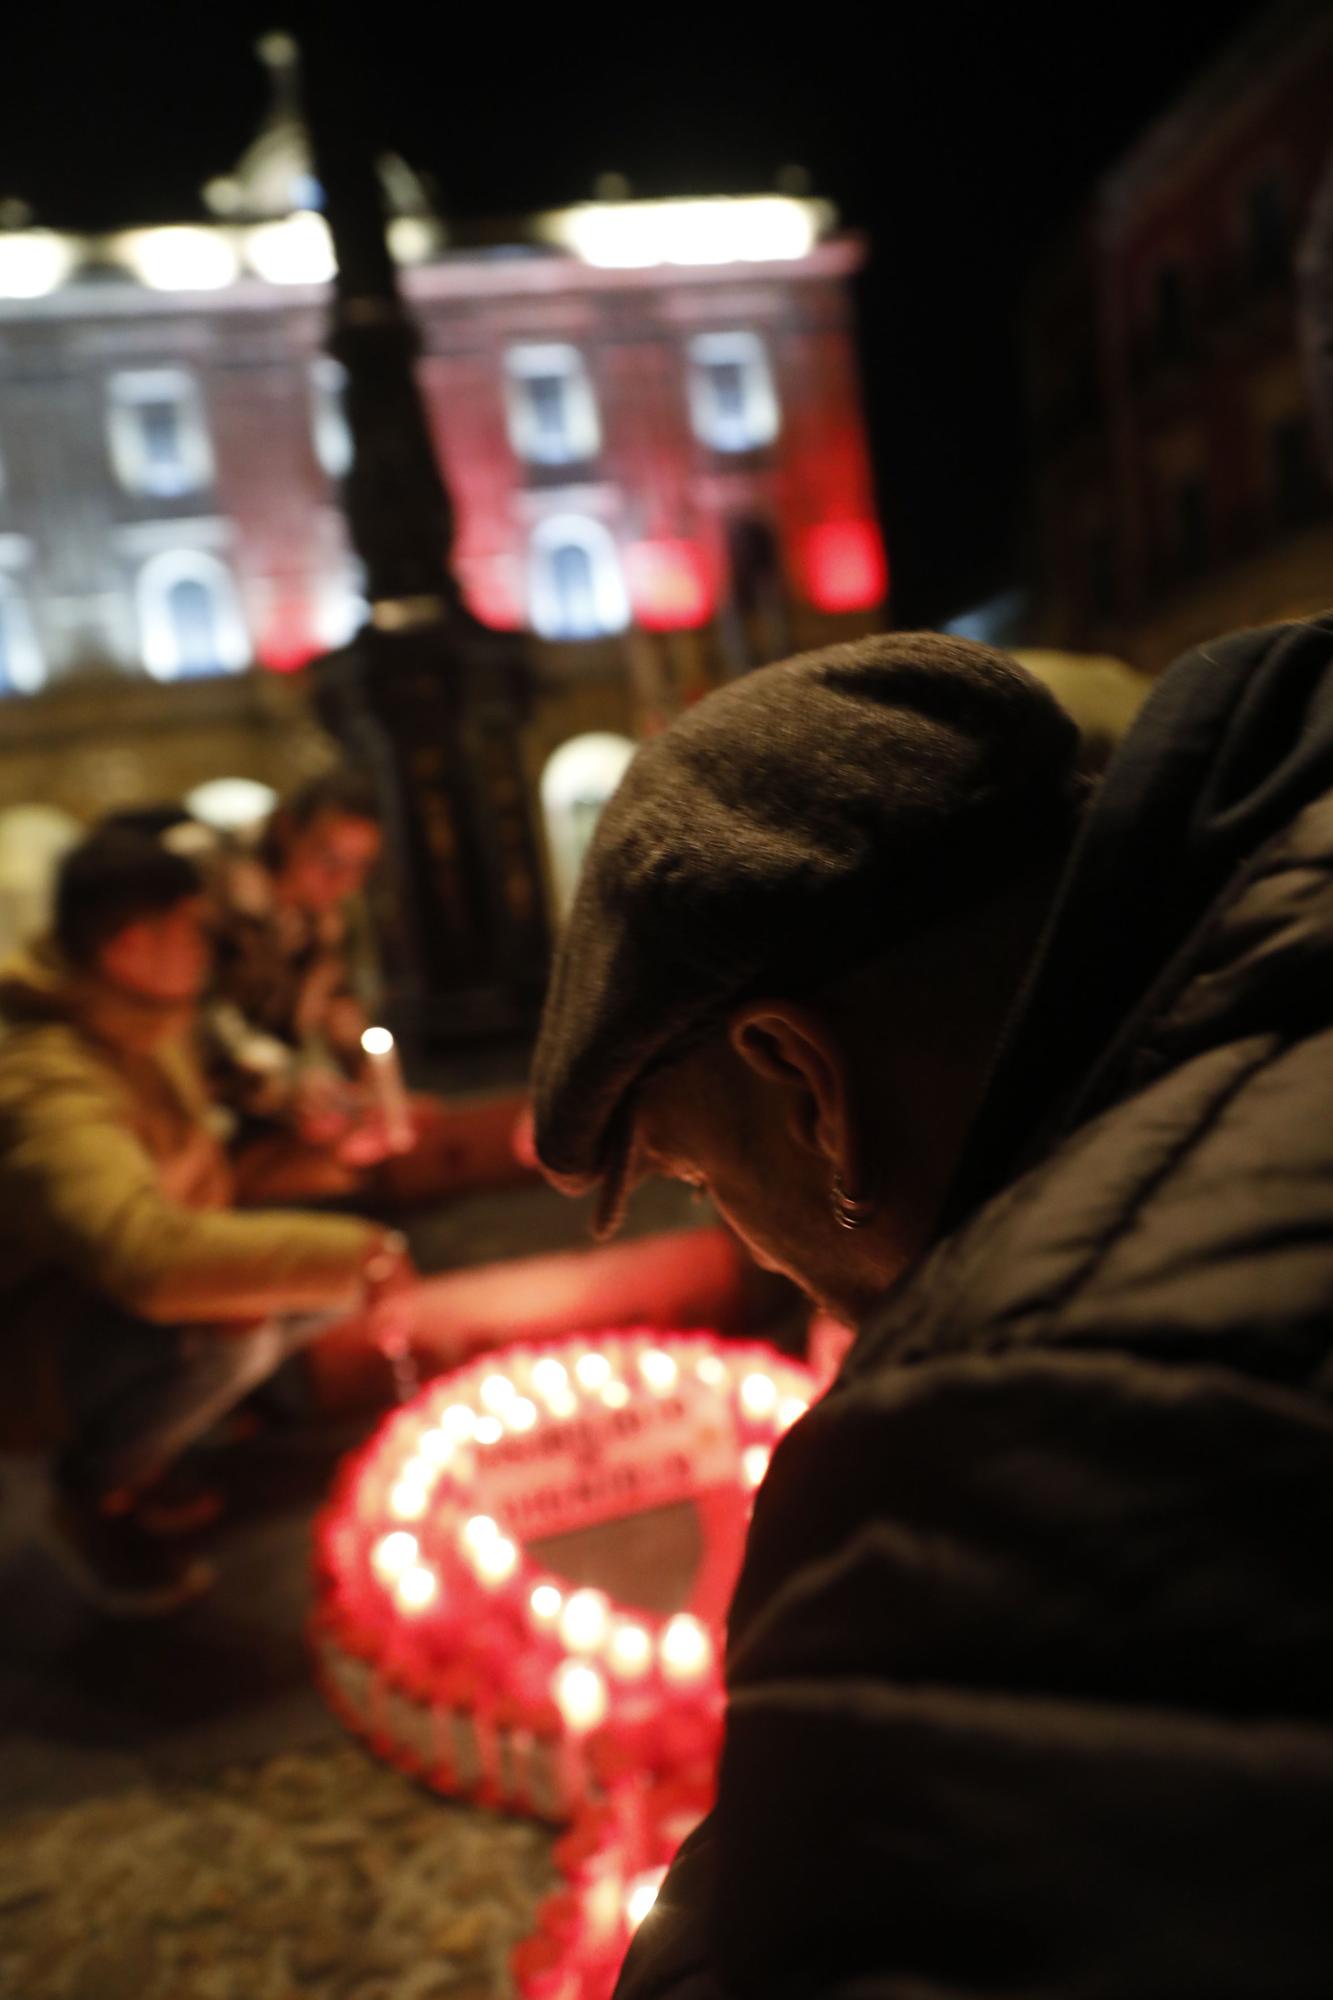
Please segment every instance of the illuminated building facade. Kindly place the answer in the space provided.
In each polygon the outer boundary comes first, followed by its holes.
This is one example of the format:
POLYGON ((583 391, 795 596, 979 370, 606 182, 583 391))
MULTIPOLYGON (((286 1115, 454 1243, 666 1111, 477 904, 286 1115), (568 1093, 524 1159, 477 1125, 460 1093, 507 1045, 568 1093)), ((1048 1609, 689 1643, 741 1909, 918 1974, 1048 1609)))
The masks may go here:
MULTIPOLYGON (((848 286, 864 252, 820 203, 783 196, 586 205, 446 246, 421 187, 399 162, 386 164, 393 250, 423 339, 420 381, 459 522, 453 563, 470 606, 485 623, 530 633, 537 696, 523 722, 523 762, 555 846, 572 843, 617 753, 594 741, 581 777, 569 739, 638 736, 715 681, 790 649, 869 630, 881 621, 888 586, 863 433, 848 286)), ((280 785, 330 755, 310 710, 304 664, 348 637, 368 612, 344 533, 337 488, 351 449, 336 364, 324 354, 331 252, 302 127, 280 79, 276 113, 230 179, 209 185, 210 222, 81 241, 28 226, 0 234, 0 689, 6 699, 0 806, 41 799, 79 814, 229 776, 280 785)), ((555 883, 568 877, 569 852, 548 856, 555 883)))
POLYGON ((1091 209, 1043 271, 1029 302, 1027 344, 1034 428, 1039 630, 1043 642, 1113 652, 1154 670, 1214 632, 1325 609, 1333 595, 1333 465, 1317 419, 1333 385, 1333 336, 1316 324, 1321 299, 1333 305, 1333 14, 1316 0, 1296 0, 1265 15, 1152 129, 1102 184, 1091 209))

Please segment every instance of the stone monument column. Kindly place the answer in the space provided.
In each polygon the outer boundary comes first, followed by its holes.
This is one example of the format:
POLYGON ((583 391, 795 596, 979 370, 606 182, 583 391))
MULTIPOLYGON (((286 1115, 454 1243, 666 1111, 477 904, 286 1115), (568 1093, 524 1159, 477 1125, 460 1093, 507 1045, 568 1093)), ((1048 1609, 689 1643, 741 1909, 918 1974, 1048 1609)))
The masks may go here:
POLYGON ((386 821, 388 878, 379 913, 382 951, 392 1011, 400 1028, 430 1046, 527 1029, 534 1021, 544 983, 548 941, 541 878, 518 741, 529 698, 530 670, 519 640, 484 627, 468 612, 449 565, 455 522, 414 371, 420 342, 388 249, 384 200, 372 143, 357 102, 355 50, 329 27, 308 45, 306 111, 314 164, 337 261, 329 350, 346 370, 346 412, 355 452, 342 492, 350 538, 365 568, 370 620, 349 646, 314 663, 320 720, 378 782, 386 821))

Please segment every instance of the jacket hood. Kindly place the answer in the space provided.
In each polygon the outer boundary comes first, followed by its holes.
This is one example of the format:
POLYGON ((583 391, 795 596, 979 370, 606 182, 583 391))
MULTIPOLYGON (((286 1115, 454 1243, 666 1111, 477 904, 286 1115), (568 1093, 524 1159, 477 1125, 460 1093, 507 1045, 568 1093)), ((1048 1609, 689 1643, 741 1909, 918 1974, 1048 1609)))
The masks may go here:
POLYGON ((1332 611, 1311 620, 1236 633, 1187 653, 1162 677, 1118 753, 1089 809, 1039 950, 1000 1049, 938 1232, 948 1233, 1096 1105, 1098 1085, 1133 1038, 1154 991, 1238 868, 1333 782, 1333 616, 1332 611))
POLYGON ((193 1006, 152 1001, 72 968, 52 940, 44 939, 18 952, 0 965, 0 1018, 8 1028, 61 1023, 73 1024, 111 1047, 139 1051, 155 1049, 187 1028, 194 1012, 193 1006))

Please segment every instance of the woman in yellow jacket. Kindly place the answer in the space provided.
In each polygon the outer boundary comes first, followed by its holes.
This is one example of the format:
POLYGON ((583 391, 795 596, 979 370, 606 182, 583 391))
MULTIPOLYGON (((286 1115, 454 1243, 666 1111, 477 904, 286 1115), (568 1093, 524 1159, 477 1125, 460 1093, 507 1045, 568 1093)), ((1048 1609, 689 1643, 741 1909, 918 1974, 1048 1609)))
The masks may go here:
POLYGON ((53 936, 0 973, 0 1335, 12 1410, 62 1402, 67 1441, 58 1462, 47 1543, 83 1590, 110 1611, 145 1614, 173 1608, 207 1586, 209 1571, 161 1538, 174 1527, 169 1470, 183 1449, 292 1351, 333 1320, 411 1282, 402 1240, 356 1218, 295 1212, 234 1212, 230 1174, 188 1042, 210 958, 208 906, 194 861, 144 834, 114 830, 93 835, 66 857, 57 880, 53 936))

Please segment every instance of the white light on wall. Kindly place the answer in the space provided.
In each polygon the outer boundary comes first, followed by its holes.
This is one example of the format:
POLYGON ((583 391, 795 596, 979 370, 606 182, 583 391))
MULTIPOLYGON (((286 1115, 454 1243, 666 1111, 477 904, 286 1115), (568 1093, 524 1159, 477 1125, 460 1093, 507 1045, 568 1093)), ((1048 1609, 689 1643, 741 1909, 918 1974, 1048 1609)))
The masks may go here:
POLYGON ((216 830, 225 832, 251 825, 268 816, 278 804, 278 794, 270 787, 253 779, 238 777, 219 777, 199 785, 186 795, 184 803, 193 816, 216 830))
POLYGON ((0 235, 0 297, 35 298, 55 290, 64 282, 75 262, 75 245, 70 239, 47 230, 29 230, 0 235))
POLYGON ((427 261, 441 246, 441 232, 438 225, 429 219, 412 216, 400 216, 389 220, 387 238, 391 255, 397 263, 410 265, 427 261))
POLYGON ((245 260, 259 276, 274 284, 320 284, 332 279, 336 267, 331 237, 325 219, 312 211, 300 211, 284 219, 255 226, 245 236, 245 260))
POLYGON ((794 260, 806 256, 834 217, 828 204, 778 195, 647 202, 582 204, 544 217, 540 232, 588 264, 604 268, 638 268, 794 260))
POLYGON ((235 281, 240 266, 232 242, 219 230, 204 227, 174 226, 130 232, 116 239, 115 252, 148 288, 164 291, 220 290, 235 281))

